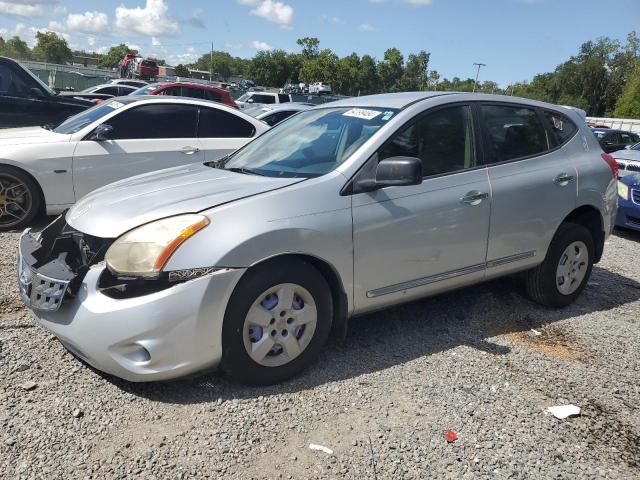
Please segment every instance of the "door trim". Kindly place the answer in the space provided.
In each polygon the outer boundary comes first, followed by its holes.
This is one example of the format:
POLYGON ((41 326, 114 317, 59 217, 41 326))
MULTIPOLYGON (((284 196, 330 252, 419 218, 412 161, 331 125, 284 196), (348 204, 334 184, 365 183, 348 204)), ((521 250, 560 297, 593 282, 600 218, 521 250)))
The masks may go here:
POLYGON ((385 295, 415 288, 473 273, 479 272, 488 268, 492 268, 536 256, 536 251, 529 251, 496 259, 486 262, 457 269, 396 284, 391 285, 368 291, 366 294, 367 298, 373 298, 385 295))

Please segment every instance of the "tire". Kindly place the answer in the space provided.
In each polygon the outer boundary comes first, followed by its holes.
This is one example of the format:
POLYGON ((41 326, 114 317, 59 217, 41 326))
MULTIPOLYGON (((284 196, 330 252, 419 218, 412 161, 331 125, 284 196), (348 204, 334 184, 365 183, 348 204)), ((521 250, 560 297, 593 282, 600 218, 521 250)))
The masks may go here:
POLYGON ((545 306, 554 307, 564 307, 574 302, 586 285, 591 274, 595 252, 594 241, 589 231, 583 226, 572 223, 562 223, 558 229, 552 240, 543 263, 535 268, 525 272, 524 278, 526 291, 530 299, 545 306))
POLYGON ((42 201, 37 184, 27 175, 18 169, 8 166, 4 166, 0 165, 0 231, 23 228, 30 223, 42 209, 42 201))
POLYGON ((307 262, 296 259, 281 259, 267 262, 251 270, 240 280, 231 297, 225 313, 222 334, 222 344, 223 352, 221 365, 223 372, 238 382, 257 385, 271 385, 292 377, 302 371, 316 359, 330 334, 333 315, 333 307, 331 293, 327 282, 317 269, 307 262), (301 318, 312 319, 314 311, 315 307, 315 323, 298 324, 301 318), (281 304, 281 298, 292 297, 292 305, 281 304), (260 317, 261 326, 250 320, 260 317), (292 284, 295 291, 295 297, 288 289, 292 284), (291 347, 295 340, 296 349, 291 347), (263 348, 257 348, 264 341, 263 348), (254 354, 248 352, 255 349, 254 354))

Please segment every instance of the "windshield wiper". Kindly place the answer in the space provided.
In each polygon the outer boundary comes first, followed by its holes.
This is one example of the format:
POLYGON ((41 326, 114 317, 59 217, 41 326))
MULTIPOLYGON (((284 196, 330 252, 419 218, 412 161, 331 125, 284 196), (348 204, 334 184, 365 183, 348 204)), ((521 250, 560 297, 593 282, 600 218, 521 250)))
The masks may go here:
POLYGON ((217 160, 204 162, 204 165, 213 168, 224 169, 224 165, 228 160, 230 156, 231 155, 227 155, 217 160))
POLYGON ((238 173, 255 175, 262 176, 267 176, 265 175, 260 173, 255 170, 246 168, 236 167, 232 167, 227 169, 226 170, 238 173))
POLYGON ((43 125, 42 124, 41 128, 51 131, 54 129, 54 125, 50 123, 48 123, 43 125))

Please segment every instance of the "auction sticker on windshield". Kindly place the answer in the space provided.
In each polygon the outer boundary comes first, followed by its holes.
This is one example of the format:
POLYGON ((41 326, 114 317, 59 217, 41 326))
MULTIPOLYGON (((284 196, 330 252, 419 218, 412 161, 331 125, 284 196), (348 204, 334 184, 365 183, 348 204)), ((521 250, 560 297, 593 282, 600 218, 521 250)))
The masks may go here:
POLYGON ((344 113, 343 112, 343 116, 353 117, 362 119, 366 120, 370 120, 380 115, 383 112, 373 110, 356 108, 354 108, 344 113))

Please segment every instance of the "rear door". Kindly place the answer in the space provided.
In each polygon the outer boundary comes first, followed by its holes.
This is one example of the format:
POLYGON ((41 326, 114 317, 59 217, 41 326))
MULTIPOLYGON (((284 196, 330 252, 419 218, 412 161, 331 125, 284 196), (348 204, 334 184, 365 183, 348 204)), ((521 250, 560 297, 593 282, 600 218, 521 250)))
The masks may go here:
POLYGON ((155 103, 137 106, 123 111, 105 122, 113 127, 112 139, 105 141, 95 141, 90 135, 78 143, 74 156, 73 165, 74 185, 76 200, 93 190, 109 183, 136 175, 175 166, 202 161, 205 157, 198 144, 197 129, 198 107, 193 105, 155 103))
POLYGON ((198 126, 198 135, 199 145, 204 155, 204 160, 209 161, 216 160, 236 150, 247 143, 255 136, 256 130, 252 124, 234 114, 216 108, 201 106, 198 126))
POLYGON ((374 191, 354 194, 352 202, 354 254, 354 293, 356 308, 361 312, 481 280, 484 275, 490 213, 491 195, 486 169, 476 162, 474 132, 470 106, 457 104, 446 106, 423 113, 403 127, 387 141, 370 161, 376 162, 394 156, 419 157, 422 161, 424 178, 422 184, 413 186, 388 187, 374 191))
POLYGON ((577 191, 577 172, 560 144, 567 141, 578 131, 570 119, 555 113, 556 125, 562 128, 564 140, 549 126, 554 120, 537 108, 515 104, 487 103, 477 105, 479 119, 484 131, 484 152, 493 196, 487 262, 487 276, 491 277, 528 267, 541 262, 558 225, 575 208, 577 191))

